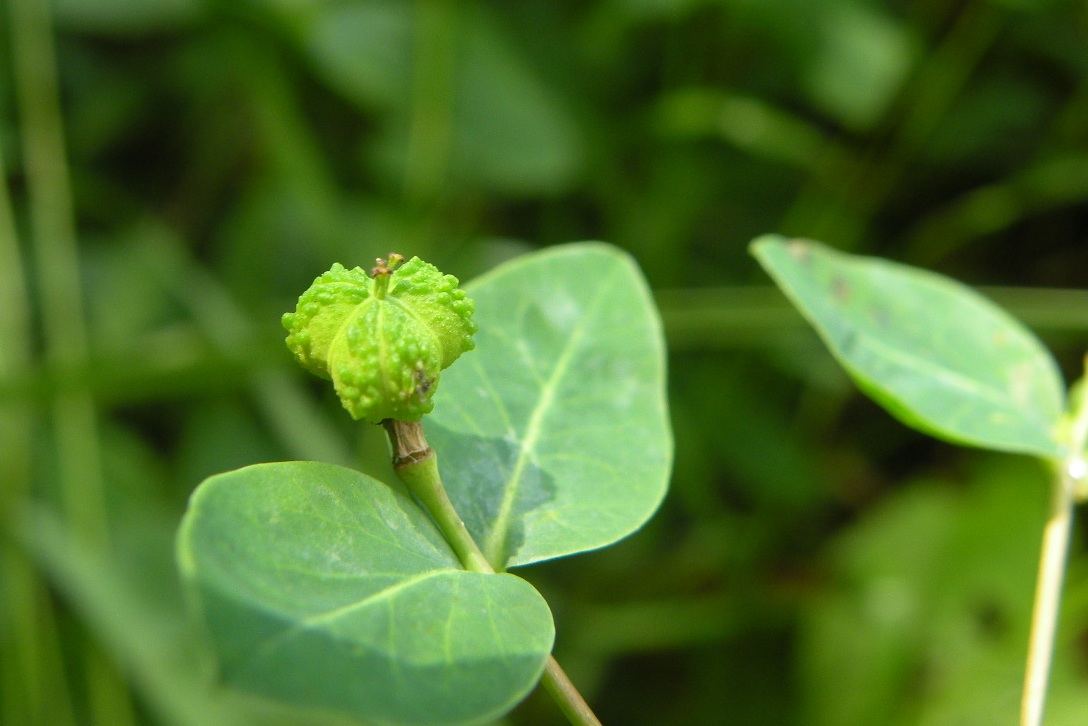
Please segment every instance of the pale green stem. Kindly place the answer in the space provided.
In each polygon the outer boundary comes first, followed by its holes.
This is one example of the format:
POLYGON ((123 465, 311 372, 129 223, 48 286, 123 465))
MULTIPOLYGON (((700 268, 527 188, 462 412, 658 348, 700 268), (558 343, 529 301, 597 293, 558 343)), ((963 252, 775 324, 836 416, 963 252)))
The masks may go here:
POLYGON ((1070 478, 1069 465, 1064 465, 1056 483, 1050 515, 1044 533, 1040 559, 1021 711, 1021 726, 1041 726, 1060 605, 1060 599, 1073 516, 1072 482, 1070 478))
POLYGON ((493 574, 494 570, 475 542, 450 500, 442 484, 437 464, 437 455, 425 440, 421 424, 388 419, 383 423, 393 446, 395 471, 410 491, 426 508, 453 549, 465 569, 475 572, 493 574))
POLYGON ((601 723, 554 657, 549 654, 541 680, 542 684, 552 697, 567 718, 570 723, 576 726, 601 726, 601 723))
POLYGON ((1059 617, 1061 593, 1078 489, 1088 475, 1088 464, 1085 460, 1085 448, 1088 443, 1088 389, 1085 377, 1071 391, 1070 416, 1067 437, 1068 455, 1058 464, 1049 518, 1044 533, 1040 560, 1021 709, 1021 726, 1041 726, 1043 717, 1047 687, 1059 617))
MULTIPOLYGON (((495 575, 495 571, 473 538, 451 502, 441 481, 437 464, 437 456, 427 443, 420 424, 388 419, 383 422, 393 448, 393 462, 396 473, 412 494, 426 507, 466 570, 495 575)), ((573 726, 602 726, 596 716, 553 656, 549 655, 540 681, 573 726)))

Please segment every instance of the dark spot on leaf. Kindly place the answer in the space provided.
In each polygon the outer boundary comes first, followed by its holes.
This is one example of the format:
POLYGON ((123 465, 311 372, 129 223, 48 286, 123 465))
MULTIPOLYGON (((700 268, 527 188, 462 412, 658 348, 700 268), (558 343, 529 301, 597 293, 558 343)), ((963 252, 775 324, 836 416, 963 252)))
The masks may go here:
POLYGON ((849 302, 851 290, 850 285, 840 275, 836 275, 832 282, 832 292, 835 302, 843 306, 849 302))
POLYGON ((1076 637, 1078 658, 1082 665, 1082 667, 1088 666, 1088 629, 1079 632, 1076 637))
POLYGON ((809 264, 809 248, 805 243, 799 240, 790 240, 787 244, 787 250, 797 261, 803 265, 809 264))

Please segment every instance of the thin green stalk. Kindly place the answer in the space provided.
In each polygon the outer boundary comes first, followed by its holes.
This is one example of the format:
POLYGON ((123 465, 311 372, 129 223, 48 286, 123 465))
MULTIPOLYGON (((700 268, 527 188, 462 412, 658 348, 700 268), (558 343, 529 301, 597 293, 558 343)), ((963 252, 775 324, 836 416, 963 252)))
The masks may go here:
MULTIPOLYGON (((49 0, 16 0, 8 4, 15 83, 18 101, 36 281, 40 297, 46 363, 50 366, 82 367, 88 360, 88 333, 85 325, 74 216, 61 114, 49 0)), ((88 387, 57 390, 52 397, 52 419, 59 483, 67 521, 84 544, 104 547, 107 541, 107 522, 95 404, 88 387)), ((82 652, 88 699, 97 722, 118 726, 132 722, 131 706, 117 711, 116 704, 130 701, 127 688, 115 670, 106 668, 96 643, 87 638, 82 652)))
POLYGON ((6 604, 13 624, 19 628, 10 635, 14 647, 5 648, 5 658, 10 660, 10 665, 28 669, 17 673, 6 673, 3 685, 26 689, 14 690, 2 700, 4 708, 0 713, 6 718, 18 708, 21 699, 26 717, 20 720, 2 722, 17 724, 47 724, 59 726, 73 726, 77 723, 69 680, 66 673, 54 602, 47 588, 25 552, 12 546, 9 551, 4 587, 6 604))
MULTIPOLYGON (((0 663, 0 691, 6 695, 0 702, 0 722, 73 724, 75 720, 63 670, 53 608, 44 583, 24 550, 9 539, 9 527, 30 493, 32 466, 30 454, 35 420, 29 403, 15 399, 0 411, 0 506, 0 586, 4 607, 0 607, 7 622, 0 630, 6 633, 0 663)), ((15 377, 28 374, 32 367, 30 307, 26 280, 4 160, 0 153, 0 330, 4 331, 4 344, 0 346, 0 377, 15 377)))
MULTIPOLYGON (((19 105, 36 276, 39 289, 46 358, 50 366, 80 367, 87 361, 88 335, 84 319, 73 207, 68 173, 56 72, 49 2, 45 0, 18 0, 9 4, 13 57, 19 105)), ((89 541, 105 542, 106 522, 94 401, 86 390, 58 391, 53 398, 53 420, 57 442, 57 462, 67 515, 71 524, 89 541)))
POLYGON ((450 500, 441 481, 437 464, 437 455, 427 443, 420 424, 387 419, 384 423, 394 450, 394 470, 411 492, 426 508, 454 550, 465 569, 480 573, 495 574, 494 570, 472 537, 450 500))
MULTIPOLYGON (((30 313, 24 267, 22 260, 8 185, 2 144, 0 147, 0 330, 4 330, 5 342, 0 348, 0 376, 28 370, 32 360, 29 342, 30 330, 30 313)), ((6 454, 27 459, 25 450, 13 450, 5 446, 6 454)))
POLYGON ((1056 486, 1050 517, 1045 529, 1039 568, 1021 711, 1021 726, 1041 726, 1050 667, 1052 659, 1068 545, 1072 524, 1073 501, 1067 473, 1063 471, 1056 486))
POLYGON ((1088 476, 1088 464, 1085 460, 1085 448, 1088 443, 1088 388, 1083 378, 1074 388, 1071 397, 1071 418, 1068 437, 1069 453, 1057 468, 1050 514, 1043 536, 1021 709, 1021 726, 1041 726, 1059 616, 1061 595, 1078 488, 1088 476))
POLYGON ((601 723, 554 657, 549 654, 541 680, 542 684, 552 697, 567 718, 570 723, 579 726, 601 726, 601 723))
MULTIPOLYGON (((426 443, 421 424, 387 419, 383 422, 392 445, 394 469, 411 493, 425 506, 466 569, 470 571, 491 574, 495 571, 467 529, 450 500, 441 481, 435 451, 426 443)), ((602 726, 597 717, 553 656, 549 655, 541 679, 542 684, 573 726, 602 726)))

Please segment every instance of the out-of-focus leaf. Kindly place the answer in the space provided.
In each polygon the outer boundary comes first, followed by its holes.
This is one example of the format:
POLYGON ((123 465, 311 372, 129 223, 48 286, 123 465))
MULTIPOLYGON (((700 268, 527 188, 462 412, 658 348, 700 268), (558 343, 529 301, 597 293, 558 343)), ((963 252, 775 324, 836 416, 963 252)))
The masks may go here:
POLYGON ((133 341, 152 334, 159 328, 177 317, 177 312, 167 293, 154 277, 146 273, 138 261, 139 245, 129 242, 96 248, 88 255, 89 321, 92 339, 96 347, 105 350, 133 345, 133 341))
POLYGON ((805 85, 816 104, 850 127, 861 129, 868 128, 879 119, 903 83, 917 54, 917 45, 905 26, 879 12, 876 6, 853 2, 824 2, 818 29, 822 38, 816 53, 805 69, 805 85))
POLYGON ((754 241, 752 251, 787 295, 815 327, 838 360, 864 391, 905 423, 923 431, 954 442, 1006 451, 1056 457, 1062 455, 1055 431, 1064 408, 1064 386, 1055 362, 1039 341, 1017 320, 966 286, 936 274, 887 261, 850 256, 815 243, 769 236, 754 241))
POLYGON ((339 3, 325 6, 313 15, 306 33, 305 43, 316 69, 329 84, 350 100, 370 108, 397 108, 408 102, 411 82, 412 40, 412 5, 391 0, 368 0, 363 2, 339 3))
POLYGON ((189 487, 213 474, 268 460, 275 458, 277 450, 268 434, 252 412, 235 400, 216 398, 187 408, 185 417, 182 421, 175 466, 176 475, 179 481, 187 483, 189 487))
MULTIPOLYGON (((326 714, 301 713, 216 687, 201 639, 188 625, 179 588, 169 575, 163 583, 163 570, 140 570, 145 563, 120 563, 78 540, 52 513, 40 508, 27 509, 18 531, 45 576, 89 626, 162 724, 174 726, 357 726, 357 722, 326 714), (160 581, 148 582, 153 575, 160 581)), ((177 521, 160 518, 161 513, 148 510, 137 524, 136 542, 125 536, 119 542, 133 549, 126 556, 170 561, 171 533, 177 521)))
MULTIPOLYGON (((947 482, 916 481, 841 535, 832 545, 830 563, 834 578, 827 591, 812 601, 802 620, 800 658, 804 697, 813 726, 863 726, 876 723, 893 725, 1016 724, 1029 627, 1038 546, 1047 511, 1047 471, 1033 461, 1002 459, 977 470, 966 491, 947 482)), ((1071 725, 1084 717, 1086 688, 1078 673, 1075 635, 1078 625, 1059 641, 1047 723, 1071 725)))
MULTIPOLYGON (((911 251, 914 259, 929 260, 939 259, 985 236, 1007 230, 1033 216, 1062 207, 1083 204, 1088 198, 1088 154, 1079 153, 1044 159, 995 184, 984 185, 948 202, 945 206, 918 221, 918 225, 910 235, 912 239, 911 251)), ((1048 313, 1045 317, 1055 323, 1083 327, 1078 321, 1080 314, 1088 311, 1088 306, 1081 304, 1065 306, 1055 304, 1042 306, 1048 313)), ((1039 296, 1080 294, 1084 291, 1035 290, 1039 296)), ((1038 326, 1020 314, 1021 319, 1038 326)))
POLYGON ((315 12, 304 34, 306 47, 322 79, 348 99, 369 110, 384 110, 391 121, 377 150, 381 162, 402 172, 409 159, 413 123, 429 123, 432 132, 445 137, 450 180, 515 194, 553 193, 569 185, 579 170, 582 144, 577 126, 553 91, 534 73, 486 7, 459 3, 447 29, 451 51, 439 65, 429 66, 438 88, 449 84, 450 97, 439 118, 423 121, 412 116, 420 108, 413 99, 424 90, 415 69, 421 58, 419 30, 412 5, 384 0, 370 0, 346 4, 335 4, 315 12))
POLYGON ((759 157, 782 162, 818 172, 832 162, 832 155, 841 156, 842 152, 834 146, 822 131, 798 116, 756 98, 727 94, 717 89, 687 88, 662 97, 656 110, 657 122, 662 134, 671 137, 706 136, 717 137, 759 157))
POLYGON ((453 141, 454 147, 453 163, 454 173, 465 181, 516 194, 562 192, 580 169, 580 157, 583 151, 578 128, 559 100, 518 55, 516 48, 496 22, 482 10, 460 20, 466 32, 462 42, 463 54, 455 88, 453 141))
POLYGON ((845 534, 838 546, 839 556, 834 562, 837 578, 831 588, 813 601, 803 615, 798 659, 807 714, 813 726, 857 726, 893 723, 894 714, 903 708, 901 692, 918 666, 919 635, 925 625, 926 576, 955 523, 955 502, 946 492, 915 489, 903 493, 896 500, 845 534))

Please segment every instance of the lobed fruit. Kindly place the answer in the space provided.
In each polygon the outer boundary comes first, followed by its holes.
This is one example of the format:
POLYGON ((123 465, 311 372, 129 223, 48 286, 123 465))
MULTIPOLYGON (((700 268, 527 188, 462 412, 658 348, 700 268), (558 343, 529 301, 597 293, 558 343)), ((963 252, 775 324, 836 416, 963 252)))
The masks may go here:
POLYGON ((458 286, 458 279, 415 257, 402 264, 400 255, 390 255, 389 261, 379 259, 370 277, 360 268, 348 269, 338 263, 322 275, 300 297, 295 312, 284 314, 282 321, 288 335, 285 343, 302 365, 320 377, 331 379, 344 406, 355 419, 378 423, 385 419, 417 421, 433 408, 433 397, 442 371, 475 345, 471 336, 478 330, 472 319, 474 304, 458 286))

